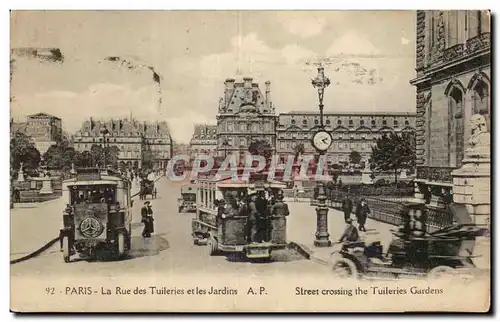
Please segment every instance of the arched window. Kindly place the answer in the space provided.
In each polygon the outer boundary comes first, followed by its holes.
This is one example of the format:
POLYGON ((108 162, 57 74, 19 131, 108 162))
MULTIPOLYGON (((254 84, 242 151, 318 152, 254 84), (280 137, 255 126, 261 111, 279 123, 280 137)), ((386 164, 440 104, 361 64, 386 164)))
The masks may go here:
POLYGON ((473 108, 472 114, 481 114, 486 118, 488 126, 489 131, 490 113, 490 108, 489 89, 487 84, 483 80, 479 80, 472 89, 472 110, 473 108))
POLYGON ((453 87, 449 92, 448 96, 449 108, 449 156, 450 166, 455 167, 460 166, 464 155, 464 134, 463 101, 463 92, 457 87, 453 87))

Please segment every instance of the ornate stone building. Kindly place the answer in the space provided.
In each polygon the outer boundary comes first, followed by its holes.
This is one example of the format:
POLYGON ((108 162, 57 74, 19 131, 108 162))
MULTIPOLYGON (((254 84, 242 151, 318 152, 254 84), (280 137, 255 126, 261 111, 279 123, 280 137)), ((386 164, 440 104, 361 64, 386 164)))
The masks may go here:
POLYGON ((213 156, 217 156, 217 125, 199 124, 195 124, 194 130, 189 146, 191 160, 195 160, 196 155, 201 154, 209 155, 213 156))
POLYGON ((274 153, 276 148, 276 134, 275 130, 276 118, 275 110, 272 104, 270 96, 270 81, 265 82, 265 96, 261 91, 258 84, 253 82, 253 78, 245 77, 242 82, 236 82, 235 79, 226 79, 225 84, 224 96, 219 100, 219 112, 217 116, 217 149, 219 157, 231 153, 236 154, 241 162, 248 152, 248 147, 253 141, 260 140, 268 141, 274 153))
POLYGON ((18 132, 23 133, 32 138, 38 150, 42 155, 47 151, 49 147, 53 145, 62 138, 62 123, 60 118, 44 113, 38 113, 33 115, 28 115, 26 122, 19 123, 15 122, 11 122, 11 134, 18 132))
POLYGON ((450 190, 452 186, 451 171, 461 166, 467 142, 471 134, 470 121, 471 115, 478 114, 485 116, 489 130, 491 105, 490 95, 491 89, 491 49, 490 14, 486 11, 439 11, 417 11, 416 78, 409 82, 416 87, 417 117, 417 177, 421 188, 427 192, 438 194, 445 190, 450 190))
POLYGON ((102 131, 106 129, 110 133, 106 135, 107 143, 110 146, 116 146, 120 149, 119 156, 119 161, 120 167, 124 165, 130 168, 141 168, 142 152, 146 147, 153 152, 155 167, 162 168, 166 167, 168 161, 172 155, 172 142, 169 128, 167 122, 143 122, 133 119, 113 119, 105 121, 99 120, 94 120, 91 118, 82 124, 81 130, 75 133, 73 140, 74 148, 78 151, 89 151, 94 143, 103 146, 103 135, 102 131))
MULTIPOLYGON (((333 113, 325 112, 324 117, 324 123, 326 130, 330 132, 333 138, 333 144, 327 152, 328 159, 331 163, 338 164, 349 162, 349 156, 353 150, 360 153, 363 161, 367 161, 371 155, 371 147, 376 143, 376 139, 385 133, 394 132, 415 131, 415 113, 333 113)), ((316 153, 311 141, 312 135, 320 123, 318 112, 290 112, 288 113, 280 113, 277 128, 277 152, 283 160, 290 154, 296 154, 295 146, 300 143, 304 145, 304 154, 312 154, 316 153)))

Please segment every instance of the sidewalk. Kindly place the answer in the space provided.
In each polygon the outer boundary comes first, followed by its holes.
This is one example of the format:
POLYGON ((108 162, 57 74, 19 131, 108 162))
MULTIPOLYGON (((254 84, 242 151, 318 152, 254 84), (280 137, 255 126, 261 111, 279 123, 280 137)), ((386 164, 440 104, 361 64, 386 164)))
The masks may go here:
MULTIPOLYGON (((345 228, 344 216, 343 212, 333 209, 329 209, 328 216, 328 231, 330 235, 331 247, 315 247, 314 243, 317 224, 316 207, 311 206, 307 203, 299 201, 300 202, 288 202, 290 215, 287 219, 287 236, 288 242, 294 242, 307 253, 311 260, 315 261, 322 264, 329 264, 331 253, 338 248, 334 243, 340 238, 345 228)), ((388 224, 376 221, 368 218, 365 226, 368 232, 360 232, 360 236, 368 242, 380 240, 384 248, 384 252, 386 251, 392 238, 392 234, 389 229, 395 229, 396 227, 388 224)), ((356 226, 355 216, 351 215, 355 224, 356 226)))
POLYGON ((10 253, 11 259, 21 257, 38 249, 59 235, 59 230, 62 226, 62 212, 65 206, 63 198, 59 198, 50 201, 34 204, 29 208, 25 205, 11 209, 10 216, 10 253))

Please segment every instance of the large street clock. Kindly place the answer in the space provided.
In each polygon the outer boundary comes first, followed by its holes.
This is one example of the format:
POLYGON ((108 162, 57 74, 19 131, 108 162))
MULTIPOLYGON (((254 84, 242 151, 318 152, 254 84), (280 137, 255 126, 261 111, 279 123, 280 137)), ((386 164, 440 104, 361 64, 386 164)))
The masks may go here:
POLYGON ((320 151, 326 151, 331 146, 332 142, 332 138, 330 134, 326 131, 324 130, 320 130, 314 134, 312 139, 312 143, 315 148, 316 149, 320 151))

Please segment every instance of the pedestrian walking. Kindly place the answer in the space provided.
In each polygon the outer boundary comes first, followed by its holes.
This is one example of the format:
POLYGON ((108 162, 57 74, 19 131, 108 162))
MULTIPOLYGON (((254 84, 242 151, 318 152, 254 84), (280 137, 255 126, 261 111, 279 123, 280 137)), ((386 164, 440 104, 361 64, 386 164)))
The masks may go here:
POLYGON ((298 201, 298 189, 297 185, 294 185, 293 190, 293 195, 294 201, 298 201))
POLYGON ((143 238, 149 238, 154 231, 154 224, 153 211, 152 209, 149 201, 146 201, 143 206, 141 210, 142 223, 144 224, 144 228, 142 234, 143 238))
POLYGON ((346 224, 349 219, 350 219, 353 208, 353 204, 351 200, 347 194, 346 194, 342 202, 342 209, 344 213, 344 217, 346 224))
POLYGON ((363 231, 366 232, 365 226, 366 220, 371 211, 368 206, 365 199, 363 198, 360 203, 357 207, 356 212, 357 221, 359 226, 359 231, 363 231))

